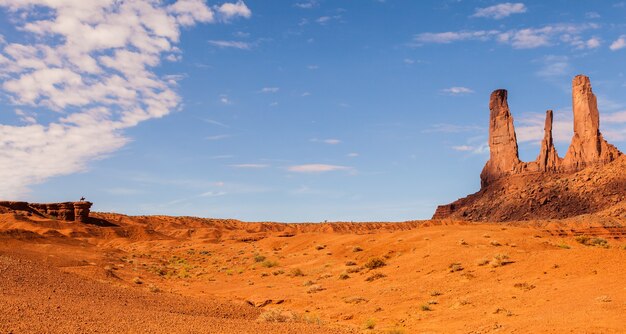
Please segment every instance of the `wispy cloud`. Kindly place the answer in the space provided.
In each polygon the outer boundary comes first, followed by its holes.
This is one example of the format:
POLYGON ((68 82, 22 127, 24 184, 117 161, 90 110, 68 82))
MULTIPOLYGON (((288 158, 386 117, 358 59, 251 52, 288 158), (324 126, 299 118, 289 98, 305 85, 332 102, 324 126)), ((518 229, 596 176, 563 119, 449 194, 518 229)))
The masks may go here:
POLYGON ((486 18, 490 18, 498 20, 502 19, 514 14, 518 14, 525 13, 527 10, 526 6, 522 3, 504 3, 482 8, 477 8, 472 16, 473 17, 486 18))
POLYGON ((311 140, 310 138, 310 142, 314 142, 323 143, 331 145, 336 145, 341 143, 341 140, 333 138, 325 139, 312 138, 311 140))
POLYGON ((485 131, 485 128, 480 126, 474 125, 466 125, 448 124, 443 123, 439 124, 434 124, 421 132, 428 133, 453 133, 474 132, 480 132, 485 131))
POLYGON ((267 164, 257 164, 249 163, 247 164, 233 164, 228 166, 235 168, 248 169, 258 169, 267 168, 271 166, 267 164))
POLYGON ((321 164, 305 164, 301 165, 288 166, 287 171, 298 173, 320 173, 336 171, 349 171, 354 169, 351 167, 337 165, 321 164))
POLYGON ((452 31, 435 33, 431 32, 422 33, 415 35, 413 40, 409 45, 417 47, 427 44, 446 44, 463 41, 495 41, 502 44, 509 45, 516 49, 528 49, 549 46, 564 43, 576 48, 592 48, 597 47, 599 40, 593 39, 592 41, 583 39, 582 33, 586 31, 599 28, 599 25, 592 23, 586 23, 584 24, 554 24, 536 28, 515 29, 503 31, 499 30, 472 30, 452 31))
POLYGON ((263 93, 276 93, 280 90, 279 87, 264 87, 258 92, 263 93))
POLYGON ((250 43, 241 41, 225 40, 209 40, 208 43, 214 46, 216 46, 220 48, 232 48, 236 49, 247 50, 251 49, 252 45, 250 43))
POLYGON ((314 21, 321 25, 325 25, 333 21, 341 19, 342 16, 340 15, 335 15, 331 16, 321 16, 314 21))
POLYGON ((543 63, 542 67, 535 73, 540 77, 549 78, 562 77, 568 75, 571 70, 569 60, 567 56, 548 55, 542 58, 541 61, 543 63))
POLYGON ((295 6, 295 7, 303 9, 310 9, 318 7, 319 5, 318 1, 311 0, 309 1, 299 2, 293 5, 295 6))
POLYGON ((475 92, 471 89, 466 87, 459 86, 455 86, 457 87, 452 87, 444 89, 442 89, 442 92, 449 95, 463 95, 473 93, 475 92))
POLYGON ((206 140, 214 141, 219 140, 226 139, 231 137, 233 136, 226 134, 222 134, 224 135, 217 135, 205 137, 206 140))
POLYGON ((124 134, 125 130, 151 119, 164 117, 179 106, 181 98, 176 92, 176 78, 159 76, 154 70, 163 59, 180 60, 181 50, 176 46, 179 41, 182 27, 189 27, 199 23, 212 23, 251 15, 241 0, 233 4, 226 3, 218 8, 209 7, 202 1, 189 0, 165 3, 147 0, 125 1, 87 1, 8 0, 0 2, 18 33, 24 34, 15 40, 28 40, 28 45, 10 41, 0 46, 0 74, 3 82, 1 88, 15 106, 26 106, 48 113, 47 123, 37 122, 37 118, 31 115, 25 116, 30 123, 23 126, 0 125, 0 177, 3 181, 0 197, 19 198, 27 192, 29 185, 40 183, 51 177, 86 170, 89 161, 105 157, 125 145, 128 141, 124 134), (33 11, 34 7, 46 11, 46 16, 39 16, 33 11), (68 29, 68 22, 78 28, 68 29))
POLYGON ((215 121, 217 120, 207 119, 202 119, 202 121, 203 121, 210 124, 225 128, 229 128, 231 127, 221 122, 215 121))
POLYGON ((462 152, 466 152, 474 154, 484 154, 489 152, 489 147, 488 145, 485 141, 484 143, 476 145, 466 145, 452 146, 451 148, 456 151, 462 152))
POLYGON ((353 152, 348 154, 347 153, 347 157, 354 158, 359 156, 359 153, 353 152))

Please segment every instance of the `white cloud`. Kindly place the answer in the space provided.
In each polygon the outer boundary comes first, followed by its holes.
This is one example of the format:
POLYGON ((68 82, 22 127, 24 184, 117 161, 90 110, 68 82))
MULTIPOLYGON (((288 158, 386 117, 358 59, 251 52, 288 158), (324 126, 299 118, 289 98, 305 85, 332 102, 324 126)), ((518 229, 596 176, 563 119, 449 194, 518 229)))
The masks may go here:
POLYGON ((229 166, 235 168, 250 169, 260 169, 269 167, 269 165, 265 164, 234 164, 229 166))
POLYGON ((591 49, 599 47, 601 43, 600 39, 596 37, 592 37, 585 42, 587 48, 591 49))
POLYGON ((492 18, 498 20, 509 16, 514 14, 518 14, 525 13, 527 10, 526 6, 522 3, 503 3, 484 8, 478 8, 472 16, 473 17, 492 18))
POLYGON ((244 50, 247 50, 251 49, 252 45, 250 43, 246 42, 239 41, 217 40, 209 40, 208 43, 214 46, 216 46, 220 48, 232 48, 244 50))
POLYGON ((275 93, 279 91, 280 89, 277 87, 265 87, 260 90, 260 93, 275 93))
POLYGON ((233 18, 239 16, 246 18, 250 18, 252 14, 251 11, 242 0, 240 0, 235 3, 225 3, 218 7, 217 11, 224 16, 225 19, 228 20, 233 18))
POLYGON ((609 46, 610 50, 615 51, 623 48, 626 47, 626 35, 622 35, 609 46))
POLYGON ((471 89, 466 87, 452 87, 441 90, 443 93, 451 95, 458 95, 469 94, 475 92, 471 89))
POLYGON ((301 97, 306 97, 311 95, 311 93, 309 92, 303 92, 301 95, 301 97))
POLYGON ((309 65, 308 64, 307 69, 311 70, 315 70, 319 69, 319 66, 317 65, 309 65))
POLYGON ((123 1, 93 1, 1 0, 0 6, 8 9, 12 24, 32 42, 26 45, 10 41, 0 44, 0 64, 1 88, 15 106, 28 106, 37 112, 59 111, 53 119, 40 124, 34 114, 20 116, 29 124, 22 126, 0 125, 0 177, 4 182, 0 192, 0 197, 19 198, 28 193, 28 186, 42 182, 51 177, 73 173, 85 170, 90 160, 104 158, 128 142, 123 131, 149 119, 163 117, 179 106, 180 98, 175 91, 176 80, 170 77, 160 78, 152 69, 160 64, 162 58, 181 54, 176 45, 179 40, 181 26, 190 26, 198 22, 214 22, 213 11, 200 0, 180 0, 169 5, 149 0, 123 1), (46 12, 45 16, 40 15, 35 7, 46 12))
POLYGON ((563 43, 579 48, 592 47, 599 41, 592 41, 588 46, 584 41, 581 36, 584 31, 598 28, 598 24, 588 23, 586 24, 558 24, 548 25, 538 28, 513 29, 505 31, 495 30, 479 30, 475 31, 467 30, 436 33, 428 32, 415 35, 410 45, 415 46, 421 46, 428 43, 443 44, 448 44, 454 42, 475 40, 478 41, 495 41, 499 43, 509 45, 516 49, 527 49, 548 46, 563 43))
POLYGON ((301 165, 288 166, 287 171, 298 173, 318 173, 336 171, 341 171, 352 170, 352 168, 350 167, 336 165, 320 164, 305 164, 301 165))
POLYGON ((347 157, 352 157, 350 158, 358 157, 359 155, 359 153, 353 152, 348 154, 347 153, 347 157))
POLYGON ((222 104, 227 105, 231 105, 232 103, 232 102, 227 95, 223 94, 221 94, 219 100, 222 104))

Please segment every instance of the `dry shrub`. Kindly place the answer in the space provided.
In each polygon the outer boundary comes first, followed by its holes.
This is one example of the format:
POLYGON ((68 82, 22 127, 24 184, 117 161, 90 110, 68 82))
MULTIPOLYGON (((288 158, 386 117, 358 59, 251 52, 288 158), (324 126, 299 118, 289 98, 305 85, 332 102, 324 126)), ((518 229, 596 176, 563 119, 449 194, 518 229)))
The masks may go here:
POLYGON ((313 284, 315 285, 311 285, 307 290, 307 293, 310 294, 322 291, 327 289, 322 287, 322 286, 318 284, 313 284))
POLYGON ((464 269, 461 264, 462 263, 451 263, 448 268, 450 272, 455 272, 464 270, 464 269))
POLYGON ((376 273, 366 278, 366 281, 371 282, 375 280, 382 279, 380 278, 388 277, 384 274, 380 273, 376 273))
POLYGON ((354 304, 367 303, 369 300, 363 297, 359 296, 354 296, 350 297, 347 297, 343 299, 345 303, 352 304, 354 304))
POLYGON ((386 265, 386 263, 383 259, 377 258, 376 257, 368 260, 363 266, 371 270, 376 269, 382 267, 386 265))

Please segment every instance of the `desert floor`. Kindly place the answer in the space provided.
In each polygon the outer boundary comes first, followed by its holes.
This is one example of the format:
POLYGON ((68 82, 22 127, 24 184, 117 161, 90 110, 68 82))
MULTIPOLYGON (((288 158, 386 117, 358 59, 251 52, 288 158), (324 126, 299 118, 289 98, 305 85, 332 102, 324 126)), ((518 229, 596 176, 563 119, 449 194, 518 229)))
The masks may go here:
POLYGON ((275 333, 626 333, 626 226, 621 220, 584 216, 568 220, 509 223, 472 223, 449 221, 420 221, 400 223, 345 223, 307 224, 245 223, 236 221, 163 216, 131 217, 114 214, 95 214, 91 224, 71 223, 12 213, 0 215, 0 333, 142 332, 275 333))

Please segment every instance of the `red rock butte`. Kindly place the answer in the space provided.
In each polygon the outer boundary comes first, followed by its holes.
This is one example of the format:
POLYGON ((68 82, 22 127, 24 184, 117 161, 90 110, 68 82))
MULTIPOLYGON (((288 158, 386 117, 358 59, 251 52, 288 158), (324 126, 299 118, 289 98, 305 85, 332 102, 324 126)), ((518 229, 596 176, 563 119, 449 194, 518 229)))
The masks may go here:
POLYGON ((39 216, 50 217, 61 220, 70 221, 87 222, 88 220, 92 203, 86 201, 54 203, 33 203, 14 201, 0 201, 0 214, 5 211, 18 212, 22 211, 30 214, 34 214, 39 216))
MULTIPOLYGON (((590 167, 600 168, 620 158, 623 154, 614 146, 608 143, 603 137, 600 131, 600 123, 596 97, 593 92, 589 78, 583 75, 577 75, 572 82, 573 137, 565 156, 560 158, 554 146, 552 132, 553 114, 552 110, 547 110, 543 137, 539 154, 535 161, 524 162, 519 159, 518 146, 513 119, 507 101, 508 92, 503 89, 494 90, 490 97, 489 139, 490 157, 480 174, 481 182, 481 191, 450 204, 439 206, 432 219, 445 218, 450 216, 469 204, 477 201, 476 196, 493 191, 490 187, 497 183, 501 186, 507 186, 505 182, 497 182, 515 176, 533 176, 533 182, 541 182, 543 175, 553 178, 558 178, 578 172, 590 167)), ((479 214, 484 220, 487 213, 479 214)))

